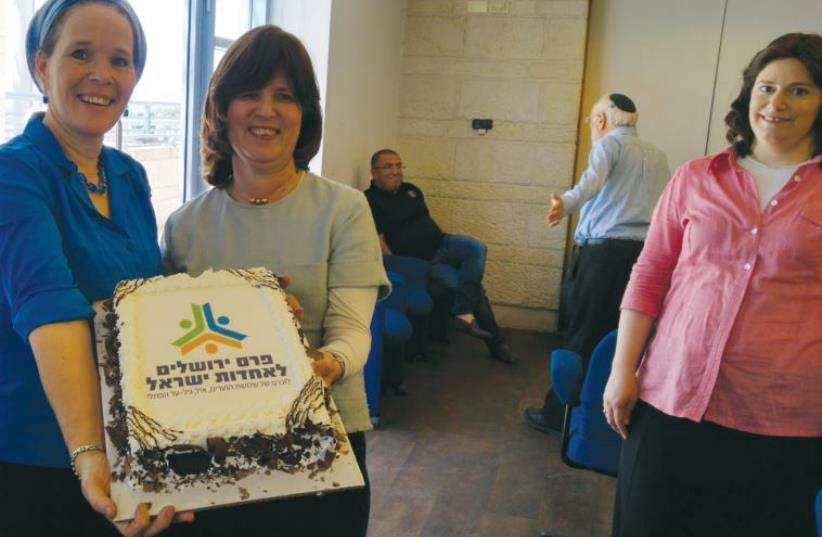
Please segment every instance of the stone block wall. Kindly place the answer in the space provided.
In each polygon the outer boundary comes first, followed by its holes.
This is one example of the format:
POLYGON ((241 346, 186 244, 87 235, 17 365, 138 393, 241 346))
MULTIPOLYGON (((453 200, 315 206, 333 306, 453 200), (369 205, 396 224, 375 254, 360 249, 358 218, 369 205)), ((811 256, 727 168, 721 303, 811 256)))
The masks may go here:
POLYGON ((419 185, 425 193, 434 217, 446 231, 473 235, 487 242, 489 250, 485 283, 501 325, 540 330, 554 330, 567 227, 548 228, 544 221, 551 193, 564 191, 573 181, 589 0, 407 0, 401 85, 398 148, 407 167, 406 180, 419 185), (471 118, 488 118, 494 120, 494 127, 483 137, 471 129, 471 118))

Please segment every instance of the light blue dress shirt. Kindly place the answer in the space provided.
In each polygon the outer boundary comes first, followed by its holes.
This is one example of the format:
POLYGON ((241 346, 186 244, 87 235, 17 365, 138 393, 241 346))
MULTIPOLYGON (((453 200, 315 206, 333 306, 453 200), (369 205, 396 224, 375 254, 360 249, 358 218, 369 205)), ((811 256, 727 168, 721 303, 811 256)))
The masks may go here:
POLYGON ((582 209, 574 239, 577 244, 584 245, 588 240, 610 238, 617 239, 644 240, 648 229, 653 209, 671 175, 665 154, 658 148, 638 138, 635 127, 617 127, 593 144, 589 156, 589 162, 579 181, 573 188, 562 195, 565 216, 582 209))

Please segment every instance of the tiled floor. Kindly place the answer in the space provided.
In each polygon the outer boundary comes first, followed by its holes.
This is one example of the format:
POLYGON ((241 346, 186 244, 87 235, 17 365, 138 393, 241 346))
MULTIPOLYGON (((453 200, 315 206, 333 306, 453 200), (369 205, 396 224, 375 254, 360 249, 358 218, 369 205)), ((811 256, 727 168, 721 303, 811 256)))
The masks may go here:
POLYGON ((525 407, 540 404, 548 382, 547 357, 554 340, 546 334, 509 331, 509 343, 523 360, 517 368, 491 361, 483 344, 458 334, 452 336, 451 345, 432 345, 432 362, 406 364, 407 395, 403 397, 385 396, 382 400, 382 422, 376 430, 368 434, 368 464, 372 489, 372 505, 369 537, 537 537, 544 529, 559 537, 606 537, 609 533, 615 483, 612 478, 566 467, 558 456, 559 436, 549 436, 529 429, 521 418, 525 407))

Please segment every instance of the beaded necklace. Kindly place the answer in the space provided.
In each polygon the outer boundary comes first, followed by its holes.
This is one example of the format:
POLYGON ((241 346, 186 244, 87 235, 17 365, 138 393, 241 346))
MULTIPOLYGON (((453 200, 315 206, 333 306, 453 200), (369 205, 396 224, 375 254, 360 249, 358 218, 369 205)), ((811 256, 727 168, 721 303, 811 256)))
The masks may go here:
MULTIPOLYGON (((250 197, 246 199, 250 205, 259 206, 267 205, 269 202, 269 197, 250 197)), ((304 172, 300 170, 296 170, 296 173, 289 181, 295 180, 297 183, 302 177, 304 172)), ((287 194, 296 187, 296 184, 288 184, 285 189, 287 194)), ((233 172, 228 175, 228 184, 234 183, 235 180, 233 172)), ((279 188, 273 191, 272 194, 279 190, 279 188)))
POLYGON ((90 182, 84 173, 79 173, 84 185, 90 194, 103 195, 108 191, 108 180, 101 159, 98 159, 97 166, 99 180, 97 184, 90 182))

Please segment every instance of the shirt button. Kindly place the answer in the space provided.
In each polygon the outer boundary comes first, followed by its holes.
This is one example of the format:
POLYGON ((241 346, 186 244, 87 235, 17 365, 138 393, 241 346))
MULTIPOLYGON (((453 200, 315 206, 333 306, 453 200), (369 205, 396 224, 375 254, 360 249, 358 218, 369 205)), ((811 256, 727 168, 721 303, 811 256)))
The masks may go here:
POLYGON ((771 200, 770 205, 773 206, 777 206, 778 204, 778 200, 774 199, 775 200, 771 200))
POLYGON ((758 228, 754 227, 751 230, 751 234, 753 235, 757 235, 758 233, 758 228))
POLYGON ((798 182, 797 183, 801 181, 801 177, 799 175, 795 175, 793 178, 794 182, 798 182))
POLYGON ((750 271, 752 267, 750 263, 745 263, 743 266, 744 270, 746 271, 750 271))

